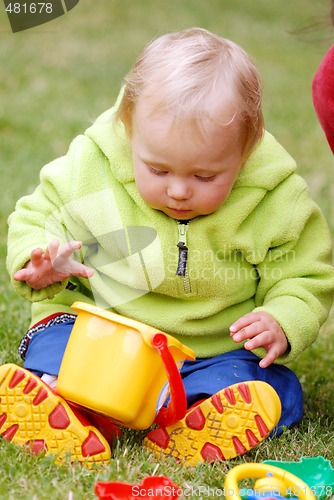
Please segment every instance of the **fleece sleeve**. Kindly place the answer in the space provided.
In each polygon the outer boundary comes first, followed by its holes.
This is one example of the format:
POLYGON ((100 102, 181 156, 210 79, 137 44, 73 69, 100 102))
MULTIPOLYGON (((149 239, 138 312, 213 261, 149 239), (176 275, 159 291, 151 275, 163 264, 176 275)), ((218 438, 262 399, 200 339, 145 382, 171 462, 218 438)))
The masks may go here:
MULTIPOLYGON (((334 273, 331 261, 331 238, 327 224, 319 208, 311 198, 306 185, 296 197, 294 207, 290 212, 284 237, 279 245, 278 242, 269 249, 264 260, 257 265, 259 281, 256 297, 256 308, 254 312, 265 311, 273 316, 284 330, 289 343, 288 351, 278 359, 277 363, 285 363, 295 358, 316 339, 321 326, 327 318, 333 300, 334 280, 334 273)), ((255 349, 256 354, 264 357, 264 349, 255 349)))
MULTIPOLYGON (((41 172, 41 183, 32 194, 21 198, 17 203, 14 212, 9 216, 8 223, 8 239, 7 268, 12 280, 12 283, 15 290, 26 299, 30 301, 37 301, 51 298, 66 286, 67 280, 51 285, 41 290, 32 290, 25 281, 17 281, 13 279, 14 273, 22 268, 29 261, 32 250, 38 248, 45 250, 51 239, 47 229, 47 221, 52 219, 55 214, 59 214, 62 201, 59 193, 50 182, 49 172, 58 173, 63 172, 65 168, 66 158, 60 158, 46 166, 41 172)), ((60 234, 54 234, 52 239, 57 237, 62 243, 64 241, 60 234)), ((61 227, 61 222, 58 218, 59 227, 61 227)))
MULTIPOLYGON (((34 290, 29 287, 26 282, 13 280, 13 275, 29 261, 32 250, 36 248, 45 249, 50 241, 56 238, 62 243, 73 239, 69 233, 63 218, 66 211, 66 204, 72 199, 77 187, 78 177, 86 156, 86 163, 90 161, 89 154, 85 154, 85 144, 93 142, 80 135, 72 143, 66 156, 57 159, 45 166, 40 172, 40 183, 32 194, 21 198, 17 203, 14 211, 8 218, 8 240, 7 269, 12 279, 12 283, 15 290, 26 299, 33 302, 52 298, 66 287, 68 280, 64 280, 49 286, 41 290, 34 290)), ((82 261, 80 252, 76 252, 74 257, 82 261)))

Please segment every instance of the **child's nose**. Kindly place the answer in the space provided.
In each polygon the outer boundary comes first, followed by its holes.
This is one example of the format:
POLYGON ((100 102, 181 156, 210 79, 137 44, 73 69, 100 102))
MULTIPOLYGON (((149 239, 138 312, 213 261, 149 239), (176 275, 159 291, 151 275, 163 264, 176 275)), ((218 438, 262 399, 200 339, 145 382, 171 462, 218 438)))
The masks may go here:
POLYGON ((185 200, 190 198, 191 196, 191 192, 189 184, 184 180, 176 179, 172 181, 168 185, 167 189, 167 193, 169 197, 174 199, 177 200, 185 200))

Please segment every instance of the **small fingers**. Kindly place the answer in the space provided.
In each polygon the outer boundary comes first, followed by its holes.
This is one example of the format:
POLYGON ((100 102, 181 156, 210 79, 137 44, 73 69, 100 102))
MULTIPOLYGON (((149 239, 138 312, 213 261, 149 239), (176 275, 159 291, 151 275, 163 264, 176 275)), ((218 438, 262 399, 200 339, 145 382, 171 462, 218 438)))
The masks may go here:
POLYGON ((239 342, 244 340, 253 338, 253 337, 257 336, 264 331, 265 325, 263 325, 260 321, 256 321, 253 323, 249 324, 249 325, 242 328, 236 332, 230 332, 230 334, 235 342, 239 342))
POLYGON ((50 255, 51 259, 53 259, 57 257, 65 257, 65 258, 70 256, 77 250, 81 248, 82 244, 82 242, 78 241, 71 241, 64 243, 60 244, 58 240, 54 239, 51 243, 49 243, 45 252, 45 255, 48 254, 50 255))
POLYGON ((94 273, 94 269, 88 267, 75 261, 72 261, 71 270, 71 275, 74 276, 79 276, 84 278, 88 278, 92 277, 94 273))
POLYGON ((55 239, 48 247, 50 253, 50 257, 54 270, 61 273, 64 272, 68 272, 72 275, 71 269, 72 265, 71 264, 72 260, 71 257, 73 253, 77 250, 81 248, 82 243, 78 241, 73 241, 61 244, 55 239))
POLYGON ((257 335, 254 335, 254 337, 247 341, 244 345, 245 349, 250 350, 257 349, 255 348, 266 346, 264 345, 269 345, 275 340, 275 336, 269 331, 264 331, 257 335))
POLYGON ((266 368, 275 361, 278 356, 277 356, 272 353, 268 352, 266 356, 259 362, 259 366, 262 368, 266 368))
POLYGON ((30 273, 25 269, 22 269, 18 271, 13 275, 13 279, 17 281, 26 281, 30 273))
POLYGON ((69 257, 77 250, 82 247, 82 243, 78 241, 71 241, 66 243, 60 244, 58 240, 53 240, 48 246, 46 250, 45 255, 49 255, 52 262, 53 262, 57 259, 62 260, 66 259, 69 257))
POLYGON ((255 322, 260 321, 261 317, 259 314, 253 313, 248 313, 240 318, 236 321, 230 326, 230 331, 232 335, 237 332, 251 324, 255 322))
POLYGON ((59 246, 59 254, 60 254, 65 257, 70 257, 75 251, 80 249, 82 245, 83 244, 79 241, 70 241, 59 246))
POLYGON ((43 260, 43 250, 40 248, 36 248, 31 252, 30 261, 32 264, 32 265, 36 266, 40 265, 43 260))

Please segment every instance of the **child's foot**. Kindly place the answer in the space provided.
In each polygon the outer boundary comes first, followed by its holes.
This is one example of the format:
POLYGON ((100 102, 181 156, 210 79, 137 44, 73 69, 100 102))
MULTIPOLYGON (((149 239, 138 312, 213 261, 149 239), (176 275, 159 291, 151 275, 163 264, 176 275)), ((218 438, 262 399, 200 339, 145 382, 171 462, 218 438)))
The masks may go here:
POLYGON ((51 453, 57 456, 56 462, 59 463, 62 459, 67 458, 72 462, 78 461, 84 463, 88 466, 108 462, 111 457, 110 447, 101 433, 87 422, 80 418, 79 414, 73 412, 69 405, 38 377, 27 370, 12 364, 0 365, 0 436, 5 439, 23 447, 26 447, 36 454, 44 451, 47 455, 51 453))
POLYGON ((185 465, 195 466, 202 461, 229 460, 250 450, 263 440, 278 423, 281 413, 281 402, 276 392, 269 384, 259 381, 252 381, 233 385, 222 390, 188 411, 184 418, 171 426, 166 428, 158 428, 150 431, 142 443, 158 458, 164 455, 174 457, 179 460, 185 460, 185 465))

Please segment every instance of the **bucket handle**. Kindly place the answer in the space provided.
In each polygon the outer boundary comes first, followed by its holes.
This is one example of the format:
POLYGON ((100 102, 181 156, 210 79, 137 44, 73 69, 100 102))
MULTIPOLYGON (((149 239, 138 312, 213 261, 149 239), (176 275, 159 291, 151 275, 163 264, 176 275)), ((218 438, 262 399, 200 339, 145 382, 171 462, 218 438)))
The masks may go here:
POLYGON ((162 333, 156 333, 151 340, 152 346, 157 350, 160 355, 166 371, 170 389, 170 399, 167 407, 161 407, 155 418, 154 422, 160 426, 165 427, 169 426, 180 420, 185 416, 187 408, 187 400, 181 376, 174 359, 169 349, 167 337, 162 333))

